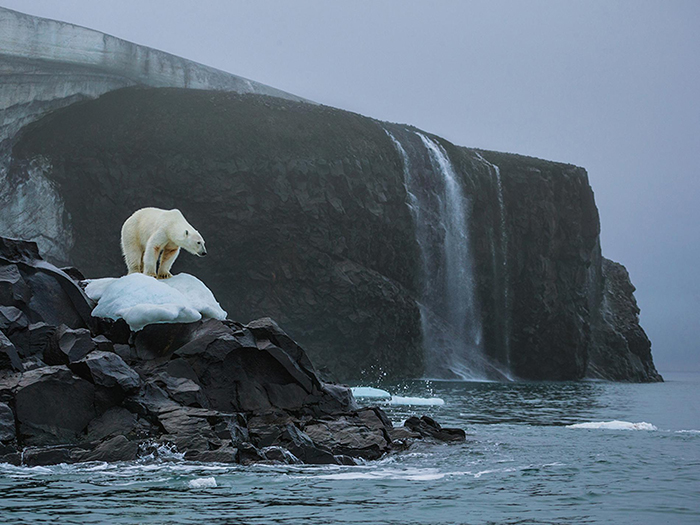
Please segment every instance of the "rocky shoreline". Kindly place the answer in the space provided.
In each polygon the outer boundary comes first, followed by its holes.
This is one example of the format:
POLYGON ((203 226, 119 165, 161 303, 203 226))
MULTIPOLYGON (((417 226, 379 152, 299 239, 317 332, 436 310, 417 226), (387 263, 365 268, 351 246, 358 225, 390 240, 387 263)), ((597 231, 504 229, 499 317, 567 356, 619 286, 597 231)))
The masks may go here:
POLYGON ((374 460, 390 452, 406 449, 414 440, 465 441, 464 430, 444 428, 427 416, 409 418, 402 427, 395 427, 379 407, 359 408, 349 388, 322 381, 303 349, 270 318, 259 319, 244 325, 235 321, 207 319, 195 323, 150 325, 134 334, 124 322, 93 318, 90 314, 93 306, 81 288, 82 275, 74 268, 60 269, 42 259, 35 243, 0 237, 0 462, 29 466, 90 461, 127 461, 165 449, 180 451, 186 460, 248 464, 258 462, 329 464, 353 464, 359 459, 374 460))

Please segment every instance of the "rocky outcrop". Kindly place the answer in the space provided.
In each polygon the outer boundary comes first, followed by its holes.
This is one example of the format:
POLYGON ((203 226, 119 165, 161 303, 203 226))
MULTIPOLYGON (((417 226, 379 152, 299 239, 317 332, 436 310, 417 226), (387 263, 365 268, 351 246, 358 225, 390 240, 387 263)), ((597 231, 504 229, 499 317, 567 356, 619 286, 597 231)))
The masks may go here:
POLYGON ((628 272, 623 265, 603 258, 602 271, 603 286, 601 308, 597 310, 596 325, 593 335, 594 344, 590 356, 586 376, 592 378, 620 381, 659 381, 663 380, 654 365, 651 354, 651 343, 646 334, 639 324, 639 309, 633 294, 635 289, 630 280, 628 272))
MULTIPOLYGON (((174 269, 198 274, 219 293, 223 306, 234 318, 250 320, 271 314, 306 348, 312 361, 328 374, 342 379, 422 376, 425 344, 420 305, 424 298, 423 258, 410 205, 414 196, 407 193, 405 161, 387 131, 399 142, 428 203, 440 203, 440 177, 426 147, 412 127, 382 123, 341 110, 267 97, 191 90, 126 88, 58 111, 27 127, 14 149, 9 181, 19 187, 27 177, 40 177, 61 198, 63 230, 67 239, 81 239, 64 246, 65 256, 94 277, 123 273, 118 238, 122 222, 139 206, 178 207, 205 236, 210 255, 204 260, 181 255, 174 269)), ((444 150, 468 199, 468 229, 473 257, 475 298, 481 330, 479 344, 493 369, 515 378, 567 380, 605 374, 588 370, 610 337, 603 337, 607 324, 620 333, 631 333, 614 323, 635 317, 629 301, 619 304, 621 314, 600 322, 606 284, 599 242, 600 222, 587 175, 583 168, 515 155, 461 148, 430 134, 430 140, 444 150)), ((616 379, 657 381, 650 355, 639 356, 647 373, 615 374, 616 379)), ((605 351, 615 368, 629 359, 621 344, 605 351)), ((433 219, 424 237, 440 243, 445 230, 433 219)))
POLYGON ((77 282, 65 272, 42 260, 34 243, 0 238, 0 345, 0 462, 34 465, 84 461, 127 461, 165 447, 178 450, 187 460, 248 463, 260 461, 353 464, 356 458, 376 459, 393 450, 402 450, 411 440, 426 439, 445 441, 464 440, 464 432, 458 429, 442 429, 436 424, 395 428, 380 408, 359 408, 347 387, 322 382, 303 349, 270 318, 261 318, 245 325, 232 321, 205 320, 194 323, 150 325, 134 334, 121 319, 117 322, 89 317, 91 305, 77 282))

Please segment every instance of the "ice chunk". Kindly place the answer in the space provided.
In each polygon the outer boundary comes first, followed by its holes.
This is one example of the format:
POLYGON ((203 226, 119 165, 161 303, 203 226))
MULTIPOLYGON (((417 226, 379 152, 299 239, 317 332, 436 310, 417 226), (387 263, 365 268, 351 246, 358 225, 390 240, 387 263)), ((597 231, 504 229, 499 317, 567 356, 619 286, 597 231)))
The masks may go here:
POLYGON ((169 279, 159 280, 144 274, 135 273, 117 279, 111 278, 93 280, 89 281, 85 291, 90 298, 99 302, 92 312, 92 316, 114 319, 124 319, 134 331, 138 331, 147 325, 159 323, 188 323, 197 321, 204 317, 219 319, 225 319, 227 314, 220 306, 209 289, 197 278, 188 274, 180 274, 169 279))
POLYGON ((614 421, 602 422, 589 422, 569 425, 565 428, 578 429, 596 429, 619 430, 658 430, 657 427, 652 424, 645 422, 634 423, 625 421, 613 420, 614 421))
POLYGON ((434 397, 432 398, 410 397, 394 396, 389 392, 381 389, 370 387, 353 387, 351 389, 354 396, 358 398, 369 398, 378 399, 382 402, 392 405, 441 406, 445 404, 443 399, 434 397))
POLYGON ((183 294, 188 301, 191 307, 200 312, 201 316, 206 318, 225 319, 227 314, 220 306, 213 294, 199 279, 189 274, 182 273, 174 276, 172 278, 160 281, 183 294))
POLYGON ((214 477, 207 477, 205 478, 198 478, 191 480, 187 484, 189 488, 197 489, 206 488, 212 488, 217 487, 217 483, 214 477))
POLYGON ((370 387, 352 387, 351 390, 355 397, 364 398, 373 398, 390 399, 392 395, 387 391, 376 388, 370 387))
POLYGON ((391 405, 402 405, 425 406, 442 406, 446 403, 443 399, 435 397, 431 398, 411 397, 392 396, 388 403, 391 405))
POLYGON ((95 301, 99 301, 103 294, 106 288, 114 282, 118 280, 117 278, 103 278, 99 279, 88 280, 85 290, 86 295, 91 299, 95 301))

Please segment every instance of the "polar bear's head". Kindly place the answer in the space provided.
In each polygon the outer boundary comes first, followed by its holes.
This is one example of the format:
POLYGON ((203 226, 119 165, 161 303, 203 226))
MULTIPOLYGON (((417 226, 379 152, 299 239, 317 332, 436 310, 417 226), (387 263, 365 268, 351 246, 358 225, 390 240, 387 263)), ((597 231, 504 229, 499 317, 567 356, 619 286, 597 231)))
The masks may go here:
POLYGON ((181 245, 182 248, 191 253, 198 256, 205 256, 207 253, 205 246, 205 242, 200 233, 193 229, 186 229, 185 231, 184 240, 181 245))

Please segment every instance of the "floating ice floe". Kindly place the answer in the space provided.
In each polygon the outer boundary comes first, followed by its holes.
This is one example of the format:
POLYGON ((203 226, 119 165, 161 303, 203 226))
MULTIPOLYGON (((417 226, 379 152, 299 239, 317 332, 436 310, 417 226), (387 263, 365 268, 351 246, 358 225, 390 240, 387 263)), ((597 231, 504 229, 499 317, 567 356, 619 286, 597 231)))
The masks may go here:
POLYGON ((367 398, 378 399, 382 402, 391 405, 435 406, 441 406, 445 404, 443 399, 434 397, 432 398, 410 397, 394 396, 387 391, 371 387, 353 387, 351 389, 354 396, 358 398, 367 398))
POLYGON ((351 390, 355 397, 364 398, 372 398, 389 399, 392 397, 389 392, 381 389, 370 387, 352 387, 351 390))
POLYGON ((217 483, 214 477, 207 477, 203 478, 197 478, 189 481, 187 484, 188 487, 193 489, 212 488, 217 487, 217 483))
POLYGON ((580 423, 566 426, 566 428, 577 429, 595 429, 618 430, 658 430, 657 427, 652 424, 645 422, 634 423, 630 422, 614 420, 615 421, 601 422, 592 422, 580 423))
POLYGON ((443 399, 435 397, 430 398, 412 397, 392 396, 388 403, 392 405, 403 405, 426 406, 442 406, 446 403, 443 399))
POLYGON ((107 278, 88 281, 85 291, 89 298, 97 302, 97 306, 93 309, 92 316, 113 319, 124 319, 133 331, 138 331, 150 324, 167 323, 188 323, 197 321, 203 318, 225 319, 227 315, 216 300, 212 292, 196 277, 183 273, 176 275, 169 279, 159 280, 141 273, 135 273, 119 278, 107 278))

